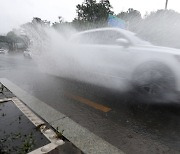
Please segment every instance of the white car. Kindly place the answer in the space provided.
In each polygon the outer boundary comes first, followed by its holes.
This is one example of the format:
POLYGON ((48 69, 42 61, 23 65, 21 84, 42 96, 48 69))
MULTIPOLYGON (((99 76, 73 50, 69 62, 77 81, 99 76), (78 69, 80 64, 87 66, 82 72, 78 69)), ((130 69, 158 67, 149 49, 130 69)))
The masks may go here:
POLYGON ((4 49, 0 49, 0 54, 7 54, 8 52, 8 50, 4 49))
MULTIPOLYGON (((68 54, 67 54, 65 63, 55 68, 57 73, 51 72, 52 74, 60 76, 64 76, 83 81, 106 87, 115 89, 123 91, 128 90, 135 88, 138 93, 151 98, 152 96, 159 97, 164 96, 169 97, 169 92, 180 91, 180 50, 166 47, 155 46, 147 42, 142 40, 136 36, 136 34, 126 30, 115 28, 101 28, 99 29, 94 29, 81 32, 73 35, 70 40, 70 45, 69 50, 67 49, 68 54)), ((61 61, 61 57, 59 57, 59 61, 61 61)))
POLYGON ((23 53, 23 55, 25 58, 32 59, 32 55, 30 50, 28 49, 26 49, 23 53))

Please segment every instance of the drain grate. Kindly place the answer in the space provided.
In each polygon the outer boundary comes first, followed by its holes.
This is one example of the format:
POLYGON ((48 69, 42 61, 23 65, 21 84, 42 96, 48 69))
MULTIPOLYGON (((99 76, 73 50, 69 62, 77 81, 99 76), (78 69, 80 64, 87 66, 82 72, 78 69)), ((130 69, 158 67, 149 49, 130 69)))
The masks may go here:
POLYGON ((0 85, 0 140, 0 153, 28 153, 33 154, 50 153, 51 151, 64 144, 64 142, 58 135, 44 120, 39 117, 34 113, 20 100, 16 97, 5 87, 1 84, 0 85))

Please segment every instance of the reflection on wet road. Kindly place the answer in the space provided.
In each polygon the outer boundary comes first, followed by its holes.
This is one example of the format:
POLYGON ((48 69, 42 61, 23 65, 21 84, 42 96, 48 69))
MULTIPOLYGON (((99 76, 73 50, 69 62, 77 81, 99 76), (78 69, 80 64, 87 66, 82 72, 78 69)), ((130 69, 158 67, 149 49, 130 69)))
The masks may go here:
POLYGON ((151 104, 147 105, 139 104, 131 97, 131 94, 120 94, 116 92, 91 85, 51 76, 41 73, 32 60, 24 59, 21 55, 17 56, 8 56, 0 55, 0 76, 8 79, 38 98, 66 115, 81 125, 85 127, 94 133, 125 152, 126 153, 161 153, 180 153, 180 105, 172 105, 170 101, 169 104, 151 104))

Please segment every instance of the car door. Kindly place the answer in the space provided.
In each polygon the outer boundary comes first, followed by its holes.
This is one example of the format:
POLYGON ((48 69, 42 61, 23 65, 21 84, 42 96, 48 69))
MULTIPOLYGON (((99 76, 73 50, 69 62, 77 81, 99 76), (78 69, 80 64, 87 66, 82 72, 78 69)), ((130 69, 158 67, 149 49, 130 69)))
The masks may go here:
POLYGON ((95 73, 101 75, 118 77, 122 77, 123 78, 128 76, 127 73, 129 73, 133 55, 131 53, 131 46, 127 47, 123 46, 123 45, 116 42, 118 38, 119 40, 120 38, 124 39, 128 39, 118 31, 108 30, 100 30, 98 31, 93 31, 85 33, 81 36, 81 41, 78 52, 77 56, 79 60, 78 60, 81 66, 83 66, 84 70, 89 72, 91 73, 95 73))

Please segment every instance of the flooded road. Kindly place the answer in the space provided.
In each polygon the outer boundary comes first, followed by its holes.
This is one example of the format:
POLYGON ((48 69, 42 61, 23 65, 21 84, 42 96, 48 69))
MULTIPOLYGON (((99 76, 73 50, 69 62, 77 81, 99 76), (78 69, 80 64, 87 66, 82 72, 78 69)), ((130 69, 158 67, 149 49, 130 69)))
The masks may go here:
POLYGON ((0 55, 0 78, 6 78, 16 84, 23 89, 66 115, 73 120, 108 142, 117 147, 126 153, 150 153, 180 153, 180 104, 173 104, 170 102, 166 104, 149 104, 147 105, 141 104, 134 100, 131 93, 120 94, 117 92, 105 89, 95 86, 48 75, 41 72, 33 61, 33 60, 26 59, 21 55, 0 55))

